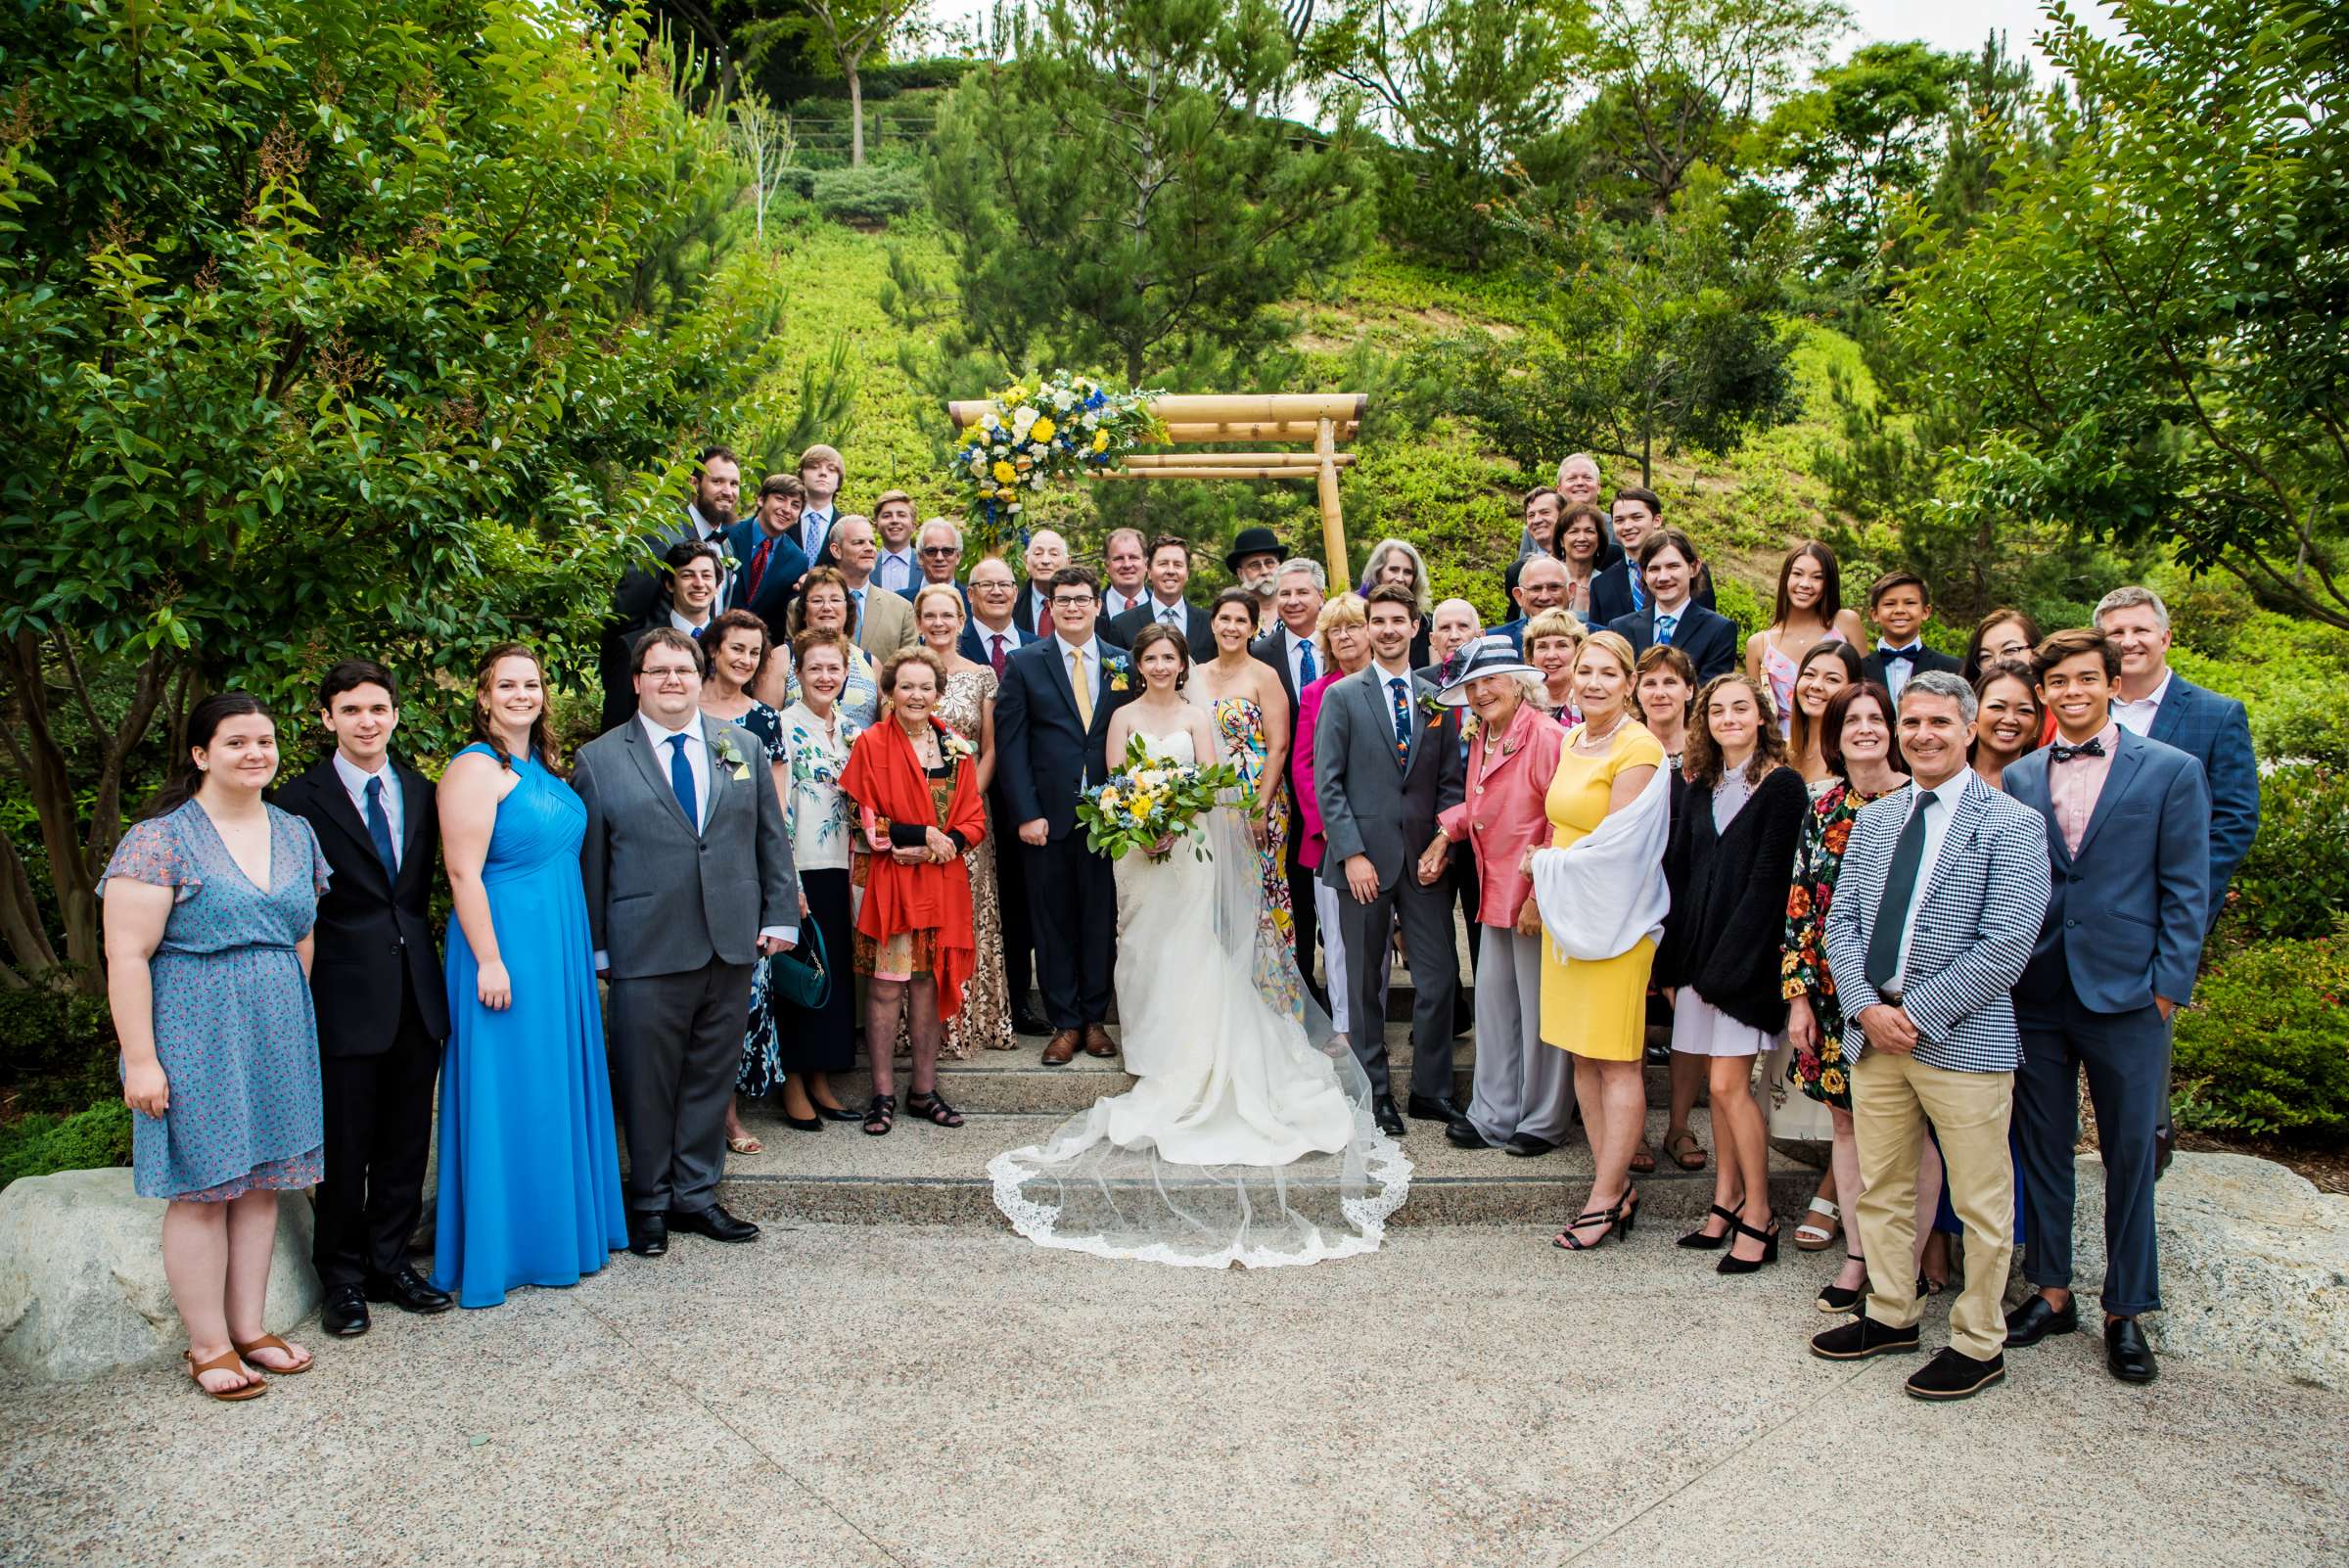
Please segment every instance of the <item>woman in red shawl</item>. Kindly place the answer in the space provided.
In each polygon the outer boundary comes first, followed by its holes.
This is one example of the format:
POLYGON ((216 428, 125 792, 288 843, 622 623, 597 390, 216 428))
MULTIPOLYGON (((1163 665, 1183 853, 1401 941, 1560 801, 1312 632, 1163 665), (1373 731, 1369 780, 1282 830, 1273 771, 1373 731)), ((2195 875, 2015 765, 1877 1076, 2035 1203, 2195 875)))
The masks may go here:
POLYGON ((840 786, 857 806, 869 854, 858 857, 867 877, 855 924, 854 968, 869 981, 866 1034, 874 1090, 862 1128, 869 1136, 889 1133, 897 1109, 891 1049, 903 1005, 912 1048, 912 1089, 905 1108, 941 1127, 960 1127, 964 1120, 937 1091, 937 1065, 943 1035, 942 1018, 956 1009, 976 957, 969 873, 962 856, 985 831, 975 745, 934 716, 946 672, 937 653, 916 646, 892 657, 882 673, 883 717, 855 741, 840 786))

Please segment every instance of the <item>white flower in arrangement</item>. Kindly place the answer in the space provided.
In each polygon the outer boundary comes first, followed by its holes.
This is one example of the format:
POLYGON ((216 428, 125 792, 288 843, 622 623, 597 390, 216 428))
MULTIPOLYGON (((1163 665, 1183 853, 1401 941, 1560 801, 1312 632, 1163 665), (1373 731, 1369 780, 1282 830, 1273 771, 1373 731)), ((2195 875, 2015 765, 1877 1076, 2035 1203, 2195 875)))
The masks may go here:
POLYGON ((1024 440, 1029 430, 1038 416, 1037 411, 1031 405, 1023 404, 1014 410, 1012 424, 1015 437, 1024 440))
POLYGON ((1097 428, 1098 422, 1097 416, 1090 411, 1082 414, 1080 422, 1083 428, 1089 431, 1097 428))

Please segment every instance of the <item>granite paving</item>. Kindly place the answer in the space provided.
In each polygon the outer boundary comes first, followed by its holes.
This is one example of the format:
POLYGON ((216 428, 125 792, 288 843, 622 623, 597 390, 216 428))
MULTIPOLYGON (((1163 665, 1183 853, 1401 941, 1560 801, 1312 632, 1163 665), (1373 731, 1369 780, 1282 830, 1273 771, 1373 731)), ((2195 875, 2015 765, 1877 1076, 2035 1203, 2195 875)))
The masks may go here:
POLYGON ((418 1319, 382 1309, 373 1334, 317 1347, 317 1368, 242 1407, 210 1403, 163 1371, 58 1387, 0 1379, 0 1563, 50 1565, 811 1565, 1676 1564, 2339 1564, 2349 1556, 2349 1400, 2171 1358, 2149 1390, 2113 1384, 2092 1334, 2015 1354, 2006 1384, 1962 1407, 1920 1406, 1899 1392, 1911 1359, 1837 1366, 1803 1354, 1833 1256, 1794 1257, 1752 1277, 1723 1278, 1657 1225, 1592 1255, 1565 1256, 1530 1225, 1399 1229, 1376 1256, 1298 1269, 1188 1271, 1038 1251, 1000 1228, 785 1222, 741 1248, 684 1237, 660 1261, 622 1256, 573 1291, 520 1290, 503 1308, 418 1319))

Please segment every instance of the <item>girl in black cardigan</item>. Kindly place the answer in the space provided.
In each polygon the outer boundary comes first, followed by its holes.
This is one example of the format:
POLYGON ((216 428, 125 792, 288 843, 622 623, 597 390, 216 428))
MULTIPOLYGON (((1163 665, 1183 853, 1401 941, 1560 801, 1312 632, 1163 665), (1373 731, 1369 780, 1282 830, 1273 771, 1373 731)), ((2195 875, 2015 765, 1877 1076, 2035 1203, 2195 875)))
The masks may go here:
POLYGON ((1681 1239, 1682 1247, 1728 1251, 1717 1267, 1721 1273, 1748 1273, 1776 1259, 1778 1227, 1769 1202, 1767 1123, 1750 1090, 1755 1056, 1771 1050, 1788 1016, 1781 992, 1781 944, 1790 874, 1809 794, 1787 758, 1768 694, 1752 677, 1730 672, 1712 679, 1697 695, 1685 753, 1688 786, 1677 807, 1665 865, 1672 899, 1655 970, 1658 984, 1675 988, 1674 1051, 1709 1058, 1709 1100, 1718 1150, 1716 1198, 1704 1226, 1681 1239))

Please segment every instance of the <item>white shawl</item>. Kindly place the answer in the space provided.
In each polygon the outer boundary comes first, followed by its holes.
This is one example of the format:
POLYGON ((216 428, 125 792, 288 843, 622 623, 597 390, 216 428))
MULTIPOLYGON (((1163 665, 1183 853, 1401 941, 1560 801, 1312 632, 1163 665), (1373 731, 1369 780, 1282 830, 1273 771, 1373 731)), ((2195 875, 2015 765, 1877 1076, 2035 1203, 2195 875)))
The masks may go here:
POLYGON ((1600 961, 1627 953, 1642 936, 1659 939, 1670 899, 1662 865, 1670 829, 1670 781, 1667 768, 1659 765, 1649 783, 1629 806, 1608 815, 1595 830, 1568 848, 1537 850, 1531 858, 1531 874, 1539 910, 1555 957, 1600 961))

